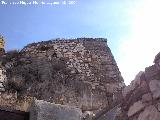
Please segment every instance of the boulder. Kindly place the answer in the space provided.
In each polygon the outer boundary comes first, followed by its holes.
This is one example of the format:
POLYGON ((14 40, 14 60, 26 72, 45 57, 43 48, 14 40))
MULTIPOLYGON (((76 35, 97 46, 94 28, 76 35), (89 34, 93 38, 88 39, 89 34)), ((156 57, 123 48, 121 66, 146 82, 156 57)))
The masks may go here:
POLYGON ((154 63, 160 65, 160 52, 155 56, 154 63))
POLYGON ((81 120, 82 114, 81 110, 77 108, 73 107, 70 107, 66 105, 62 105, 46 102, 42 100, 35 100, 32 104, 28 110, 30 113, 30 120, 81 120))
POLYGON ((160 114, 157 110, 153 105, 146 107, 144 111, 139 115, 138 120, 159 120, 160 118, 160 114))
POLYGON ((157 103, 157 107, 159 112, 160 112, 160 103, 157 103))
POLYGON ((125 99, 127 95, 131 93, 131 91, 133 91, 136 87, 136 85, 134 84, 132 84, 127 86, 122 90, 122 94, 125 99))
POLYGON ((146 80, 160 79, 160 71, 157 67, 156 65, 152 65, 152 66, 145 68, 145 76, 146 80))
POLYGON ((153 99, 156 99, 160 97, 160 81, 156 80, 152 80, 151 82, 150 80, 149 86, 153 96, 153 99))
POLYGON ((152 101, 152 98, 151 93, 146 93, 148 94, 144 94, 142 97, 142 101, 143 103, 152 101))
POLYGON ((141 80, 144 73, 145 72, 141 71, 135 76, 134 82, 135 84, 140 85, 141 80))
POLYGON ((140 71, 136 76, 134 80, 132 81, 130 85, 126 86, 122 91, 123 98, 124 97, 125 97, 133 91, 136 87, 140 85, 141 81, 139 80, 141 80, 141 76, 142 76, 144 72, 140 71))
POLYGON ((131 117, 132 116, 143 109, 144 107, 143 103, 141 102, 143 101, 140 101, 136 102, 129 108, 128 113, 128 117, 131 117))

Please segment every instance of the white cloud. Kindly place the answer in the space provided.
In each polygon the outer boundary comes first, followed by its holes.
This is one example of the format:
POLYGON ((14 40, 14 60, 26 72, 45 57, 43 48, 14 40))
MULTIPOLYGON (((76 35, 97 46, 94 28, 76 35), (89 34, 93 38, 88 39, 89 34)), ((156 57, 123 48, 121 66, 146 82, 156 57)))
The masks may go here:
POLYGON ((124 78, 126 84, 128 84, 133 80, 135 76, 139 71, 144 70, 145 67, 152 65, 153 61, 154 58, 157 53, 160 52, 160 13, 159 15, 160 7, 160 1, 158 0, 142 0, 141 3, 137 1, 138 7, 131 8, 131 15, 127 17, 131 17, 129 34, 124 37, 126 38, 121 38, 121 42, 118 49, 119 54, 118 55, 118 61, 117 61, 121 71, 122 75, 124 78))

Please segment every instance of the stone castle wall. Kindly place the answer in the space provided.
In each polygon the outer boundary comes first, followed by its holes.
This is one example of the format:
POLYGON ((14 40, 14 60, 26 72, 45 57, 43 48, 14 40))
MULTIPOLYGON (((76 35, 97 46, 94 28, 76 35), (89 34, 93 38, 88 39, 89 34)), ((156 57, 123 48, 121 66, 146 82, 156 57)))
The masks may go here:
POLYGON ((28 45, 21 51, 26 53, 25 55, 39 58, 48 57, 49 60, 53 57, 62 57, 66 59, 67 59, 67 66, 72 69, 72 73, 78 72, 78 73, 82 75, 82 80, 86 81, 86 77, 90 79, 87 80, 89 82, 97 82, 97 87, 100 81, 101 82, 109 83, 114 82, 122 82, 123 80, 120 73, 116 63, 110 50, 110 49, 107 44, 107 40, 102 38, 92 39, 94 38, 78 38, 80 39, 64 40, 56 40, 34 43, 28 45))
POLYGON ((116 93, 124 86, 123 79, 120 73, 117 65, 112 54, 110 49, 107 44, 107 40, 102 38, 76 38, 78 39, 59 40, 59 39, 29 44, 22 49, 19 54, 20 54, 16 59, 7 64, 12 63, 12 67, 8 68, 11 72, 11 76, 7 78, 11 81, 16 82, 16 85, 22 85, 17 87, 19 88, 19 91, 22 87, 23 93, 37 98, 51 102, 55 102, 57 104, 61 104, 80 107, 83 111, 90 110, 97 110, 100 108, 106 107, 113 103, 116 98, 117 101, 116 93))
MULTIPOLYGON (((21 52, 26 58, 34 58, 41 59, 46 58, 49 60, 62 58, 65 59, 67 66, 71 71, 70 75, 71 74, 73 74, 79 77, 79 81, 75 79, 73 84, 75 90, 70 90, 66 93, 65 93, 69 98, 72 104, 77 105, 80 107, 85 107, 82 109, 92 109, 106 106, 110 104, 113 100, 115 96, 113 94, 124 86, 123 79, 120 73, 116 63, 110 49, 107 44, 107 40, 102 38, 77 38, 79 39, 63 40, 56 40, 44 41, 27 45, 21 52), (76 98, 73 97, 72 101, 70 96, 76 96, 76 98), (75 91, 79 91, 77 92, 75 94, 75 91)), ((66 98, 61 98, 64 99, 66 98)))

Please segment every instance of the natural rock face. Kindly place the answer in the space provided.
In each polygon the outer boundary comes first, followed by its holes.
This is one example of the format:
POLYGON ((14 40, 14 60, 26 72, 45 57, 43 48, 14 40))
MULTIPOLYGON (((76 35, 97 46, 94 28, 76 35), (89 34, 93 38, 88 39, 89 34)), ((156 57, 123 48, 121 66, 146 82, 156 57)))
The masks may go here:
POLYGON ((131 85, 130 85, 123 89, 122 94, 123 92, 123 101, 121 104, 121 113, 117 118, 117 120, 159 120, 160 118, 160 77, 160 66, 159 62, 160 60, 159 53, 155 58, 154 62, 155 64, 151 66, 146 68, 145 71, 138 75, 140 77, 136 77, 134 81, 132 81, 131 85), (135 83, 137 84, 132 84, 135 83))
POLYGON ((136 102, 130 107, 128 111, 128 115, 129 117, 135 114, 140 111, 144 108, 144 106, 141 101, 137 101, 139 102, 136 102))
POLYGON ((30 120, 81 120, 82 116, 82 114, 81 110, 77 108, 71 107, 64 105, 57 105, 53 103, 49 103, 41 100, 35 100, 33 104, 32 105, 28 110, 30 113, 30 120))
POLYGON ((152 105, 147 107, 146 107, 144 111, 139 115, 138 120, 159 120, 160 119, 160 115, 159 111, 155 108, 156 107, 152 105))
POLYGON ((77 38, 79 39, 65 40, 55 40, 45 41, 37 43, 33 43, 28 45, 18 53, 14 53, 14 57, 8 57, 5 66, 7 73, 9 89, 10 88, 18 90, 18 94, 28 95, 51 102, 55 102, 57 104, 63 104, 67 105, 76 106, 80 108, 85 111, 90 110, 94 110, 108 106, 115 100, 119 100, 118 99, 116 92, 121 90, 124 86, 123 80, 113 56, 107 44, 106 39, 100 38, 77 38))
POLYGON ((148 94, 144 94, 142 97, 142 101, 143 103, 148 102, 150 102, 152 100, 152 96, 151 93, 146 93, 148 94))
POLYGON ((149 84, 150 89, 154 99, 156 99, 160 97, 160 81, 158 80, 152 80, 149 84))

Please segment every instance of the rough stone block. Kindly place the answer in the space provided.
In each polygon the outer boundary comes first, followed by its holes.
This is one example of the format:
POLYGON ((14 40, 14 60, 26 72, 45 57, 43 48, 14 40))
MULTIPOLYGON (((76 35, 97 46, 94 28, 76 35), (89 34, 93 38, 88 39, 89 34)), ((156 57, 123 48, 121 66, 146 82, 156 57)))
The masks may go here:
POLYGON ((146 68, 145 70, 145 74, 146 80, 160 79, 160 71, 158 69, 156 65, 152 65, 152 66, 146 68))
POLYGON ((153 99, 156 99, 160 97, 160 81, 156 80, 152 80, 151 82, 150 80, 149 86, 153 96, 153 99))
POLYGON ((64 105, 60 105, 52 103, 50 103, 40 100, 35 100, 32 104, 28 111, 30 112, 30 120, 81 120, 82 114, 81 110, 77 108, 71 107, 64 105))
MULTIPOLYGON (((106 42, 102 41, 97 38, 92 39, 92 38, 83 38, 78 39, 59 39, 47 41, 44 41, 28 45, 20 51, 23 53, 20 58, 26 58, 32 62, 26 64, 22 64, 22 66, 15 66, 10 69, 21 69, 25 68, 24 72, 28 82, 26 87, 27 91, 26 93, 32 96, 34 96, 38 99, 43 99, 49 101, 54 101, 57 103, 62 103, 61 96, 65 96, 62 104, 70 104, 76 106, 80 108, 85 104, 85 108, 94 109, 98 109, 104 107, 108 104, 105 92, 107 91, 104 88, 105 84, 123 83, 123 80, 117 65, 111 52, 106 42), (86 89, 87 92, 91 93, 90 89, 92 85, 95 81, 101 84, 97 86, 93 86, 93 95, 87 94, 86 98, 89 98, 86 105, 82 97, 84 93, 82 91, 86 89), (88 86, 80 88, 79 83, 90 82, 88 86), (57 91, 61 91, 62 86, 64 90, 65 88, 64 92, 54 92, 57 91), (45 50, 41 49, 42 45, 45 50), (32 73, 28 75, 28 71, 32 73), (27 48, 30 51, 26 51, 27 48), (27 86, 31 84, 33 86, 27 86), (54 56, 55 52, 57 54, 54 56), (63 64, 60 63, 63 61, 63 64)), ((115 91, 114 85, 110 91, 115 91)), ((116 89, 121 87, 116 85, 116 89)))
POLYGON ((130 92, 134 90, 136 88, 135 84, 133 84, 126 86, 122 91, 123 98, 124 96, 126 98, 127 95, 131 93, 130 92))
POLYGON ((146 107, 144 111, 139 115, 138 120, 160 120, 160 114, 154 106, 150 106, 146 107))
POLYGON ((143 101, 139 101, 135 103, 129 108, 128 115, 128 117, 131 117, 132 116, 143 109, 144 107, 143 103, 141 102, 143 101))
POLYGON ((4 88, 3 82, 2 84, 0 81, 0 88, 4 88))
POLYGON ((0 92, 4 92, 6 90, 4 88, 0 88, 0 92))
POLYGON ((157 103, 157 107, 159 112, 160 112, 160 103, 157 103))
POLYGON ((148 85, 148 84, 145 80, 141 80, 141 83, 139 88, 144 92, 147 92, 145 93, 149 92, 148 85))
POLYGON ((151 93, 146 93, 148 94, 144 94, 142 97, 142 102, 145 103, 143 102, 148 102, 152 101, 152 98, 151 93))
POLYGON ((126 85, 123 83, 113 83, 115 84, 111 83, 113 84, 110 83, 109 85, 109 83, 105 85, 106 91, 109 93, 113 93, 120 89, 121 89, 126 85))
POLYGON ((124 98, 125 97, 128 95, 126 94, 130 94, 132 90, 133 91, 136 87, 141 85, 141 76, 145 73, 141 71, 136 75, 135 79, 131 82, 131 84, 125 87, 122 92, 124 98))
POLYGON ((142 71, 140 71, 136 76, 134 80, 136 84, 140 85, 140 81, 142 77, 141 76, 145 73, 142 71))
POLYGON ((155 63, 159 65, 160 65, 160 52, 155 56, 154 63, 155 63))

